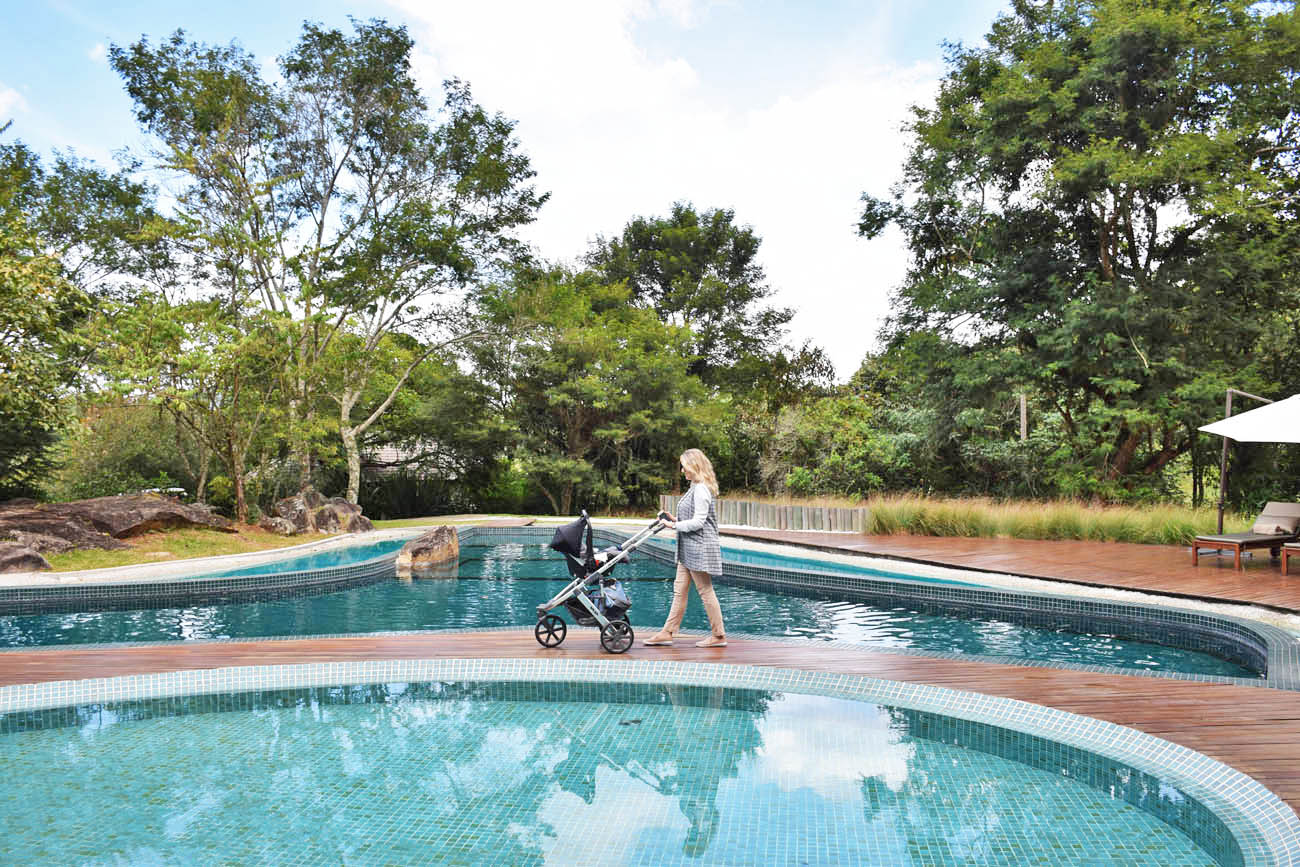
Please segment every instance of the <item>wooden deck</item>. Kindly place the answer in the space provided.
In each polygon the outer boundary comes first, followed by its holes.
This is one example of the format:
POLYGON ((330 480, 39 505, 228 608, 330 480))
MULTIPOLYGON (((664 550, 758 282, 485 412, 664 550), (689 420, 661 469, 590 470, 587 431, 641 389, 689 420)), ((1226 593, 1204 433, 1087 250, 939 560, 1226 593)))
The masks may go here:
POLYGON ((1255 604, 1286 612, 1300 612, 1300 569, 1283 577, 1279 560, 1270 560, 1267 550, 1245 559, 1243 571, 1233 570, 1233 557, 1202 554, 1199 566, 1193 566, 1190 547, 1097 542, 939 537, 900 535, 878 536, 827 532, 724 528, 723 535, 808 546, 828 550, 876 555, 953 567, 991 571, 1102 587, 1119 588, 1212 601, 1255 604))
MULTIPOLYGON (((1023 700, 1126 725, 1196 750, 1249 774, 1300 811, 1300 695, 1272 689, 918 657, 754 640, 734 640, 726 649, 698 650, 690 640, 669 648, 635 647, 625 658, 737 664, 847 673, 927 684, 1023 700)), ((29 651, 0 653, 0 685, 230 666, 399 658, 611 658, 600 649, 595 631, 575 631, 560 649, 541 649, 527 631, 160 645, 122 648, 29 651)))

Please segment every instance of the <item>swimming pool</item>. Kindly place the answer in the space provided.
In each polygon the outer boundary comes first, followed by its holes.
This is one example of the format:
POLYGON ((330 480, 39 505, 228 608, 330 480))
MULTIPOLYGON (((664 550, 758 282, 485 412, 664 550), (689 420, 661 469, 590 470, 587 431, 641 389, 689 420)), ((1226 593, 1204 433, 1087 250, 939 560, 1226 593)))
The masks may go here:
POLYGON ((1242 863, 1242 850, 1224 821, 1179 786, 1114 759, 995 726, 878 702, 773 690, 677 684, 542 682, 391 681, 373 683, 94 703, 0 716, 0 748, 9 771, 0 816, 7 852, 19 863, 127 863, 790 864, 1012 863, 1209 865, 1242 863))
MULTIPOLYGON (((454 628, 475 629, 536 623, 536 606, 550 598, 569 580, 564 564, 539 539, 516 535, 487 538, 497 545, 463 544, 459 579, 400 581, 391 576, 332 592, 216 604, 101 611, 49 612, 0 616, 0 646, 16 647, 343 634, 454 628)), ((947 616, 904 605, 882 605, 850 600, 834 592, 777 591, 719 581, 716 587, 730 632, 848 642, 863 646, 1096 665, 1213 676, 1259 678, 1258 670, 1197 650, 1121 638, 1103 631, 1083 632, 1022 624, 996 618, 947 616)), ((631 621, 641 637, 661 625, 670 604, 672 566, 645 555, 617 568, 632 597, 631 621)), ((697 598, 688 608, 684 629, 704 632, 708 625, 697 598)))

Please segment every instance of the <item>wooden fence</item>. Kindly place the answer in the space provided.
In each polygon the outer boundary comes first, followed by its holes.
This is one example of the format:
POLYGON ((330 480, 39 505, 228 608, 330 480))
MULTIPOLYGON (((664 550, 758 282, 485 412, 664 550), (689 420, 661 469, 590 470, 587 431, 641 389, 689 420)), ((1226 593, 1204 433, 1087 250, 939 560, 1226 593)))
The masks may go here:
MULTIPOLYGON (((717 504, 717 515, 720 525, 738 525, 787 530, 812 530, 866 533, 870 525, 869 508, 844 508, 784 505, 741 500, 718 499, 717 504)), ((659 496, 660 510, 675 513, 680 495, 663 494, 659 496)))

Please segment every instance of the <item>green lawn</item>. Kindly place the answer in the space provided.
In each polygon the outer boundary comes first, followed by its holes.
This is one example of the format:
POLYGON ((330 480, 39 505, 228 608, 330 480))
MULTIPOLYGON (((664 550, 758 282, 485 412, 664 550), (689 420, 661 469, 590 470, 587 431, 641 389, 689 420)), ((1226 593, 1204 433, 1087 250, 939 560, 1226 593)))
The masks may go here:
POLYGON ((153 563, 192 558, 242 553, 280 548, 305 543, 324 536, 283 537, 256 527, 246 526, 234 534, 206 528, 188 528, 155 532, 124 540, 133 547, 126 550, 81 550, 45 556, 55 572, 63 572, 153 563))

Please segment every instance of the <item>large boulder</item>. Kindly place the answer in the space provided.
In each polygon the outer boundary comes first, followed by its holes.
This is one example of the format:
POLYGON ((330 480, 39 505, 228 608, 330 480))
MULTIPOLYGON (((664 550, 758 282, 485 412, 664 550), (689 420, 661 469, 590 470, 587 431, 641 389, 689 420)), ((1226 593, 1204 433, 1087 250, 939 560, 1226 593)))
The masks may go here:
POLYGON ((281 535, 290 536, 299 532, 296 526, 291 522, 283 518, 269 515, 263 515, 256 524, 261 528, 281 535))
POLYGON ((342 498, 326 498, 311 487, 298 494, 282 499, 275 504, 272 515, 264 516, 259 522, 259 526, 286 536, 310 532, 341 532, 354 533, 374 530, 373 524, 362 513, 358 506, 342 498))
POLYGON ((50 563, 42 556, 31 548, 18 543, 8 542, 0 542, 0 573, 13 572, 46 571, 51 569, 50 563))
POLYGON ((427 578, 442 577, 454 577, 458 574, 459 556, 458 534, 453 527, 442 525, 431 529, 405 545, 397 555, 396 566, 398 576, 427 578))
POLYGON ((203 527, 234 532, 231 522, 213 512, 206 506, 184 504, 173 498, 147 494, 116 496, 42 505, 26 501, 12 501, 0 505, 0 539, 19 542, 39 553, 61 553, 68 550, 93 548, 112 550, 129 548, 127 544, 118 540, 153 530, 172 527, 203 527))

